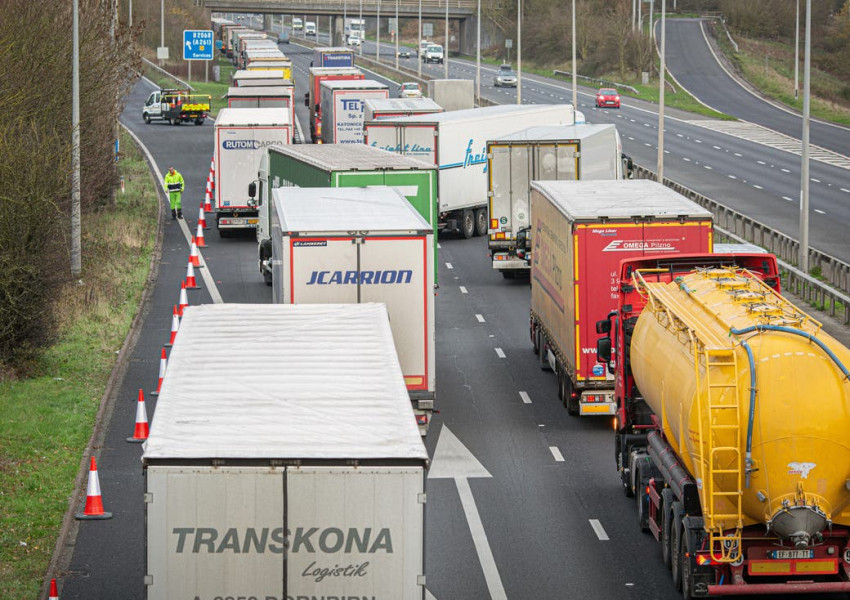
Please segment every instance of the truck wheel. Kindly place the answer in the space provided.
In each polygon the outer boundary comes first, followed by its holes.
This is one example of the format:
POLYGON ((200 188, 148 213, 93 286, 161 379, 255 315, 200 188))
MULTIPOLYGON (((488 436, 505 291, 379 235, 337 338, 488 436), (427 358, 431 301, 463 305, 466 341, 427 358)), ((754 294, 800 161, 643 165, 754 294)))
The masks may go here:
POLYGON ((663 562, 669 569, 671 565, 671 526, 676 505, 672 491, 666 487, 662 492, 662 508, 663 520, 661 526, 661 549, 663 562))
POLYGON ((547 342, 543 335, 541 330, 538 330, 538 334, 540 337, 538 344, 540 351, 538 356, 539 358, 539 363, 541 370, 548 371, 546 370, 551 370, 548 360, 547 342))
POLYGON ((683 543, 682 518, 681 514, 675 514, 671 526, 671 569, 674 588, 679 592, 682 588, 682 565, 681 556, 683 552, 683 543))
POLYGON ((693 579, 694 563, 695 559, 687 552, 686 537, 689 534, 685 531, 682 536, 682 543, 683 547, 680 553, 680 557, 682 562, 681 568, 682 594, 684 600, 692 600, 695 598, 694 593, 693 579))
POLYGON ((203 117, 199 119, 195 119, 194 122, 195 125, 203 125, 204 121, 203 117))
POLYGON ((488 221, 486 212, 484 208, 480 208, 475 211, 475 225, 476 229, 475 234, 477 236, 482 236, 487 235, 488 227, 488 221))
POLYGON ((150 124, 151 120, 151 119, 148 113, 143 113, 143 119, 146 124, 150 124))
POLYGON ((535 355, 539 354, 539 341, 532 321, 529 326, 530 336, 533 348, 533 352, 535 355))
POLYGON ((566 400, 565 405, 569 416, 580 416, 580 395, 574 395, 574 392, 571 379, 566 375, 565 382, 565 389, 564 391, 566 400))
POLYGON ((468 239, 474 236, 475 230, 475 220, 473 211, 469 209, 464 209, 462 215, 462 233, 465 239, 468 239))
POLYGON ((515 279, 515 273, 513 270, 507 269, 502 269, 501 273, 504 279, 515 279))
POLYGON ((180 119, 178 118, 170 118, 170 120, 169 121, 172 126, 176 126, 180 124, 180 119))
POLYGON ((635 493, 638 515, 639 530, 643 533, 649 532, 648 522, 649 506, 648 507, 649 497, 646 491, 646 487, 642 481, 642 475, 639 469, 635 474, 636 489, 635 493))

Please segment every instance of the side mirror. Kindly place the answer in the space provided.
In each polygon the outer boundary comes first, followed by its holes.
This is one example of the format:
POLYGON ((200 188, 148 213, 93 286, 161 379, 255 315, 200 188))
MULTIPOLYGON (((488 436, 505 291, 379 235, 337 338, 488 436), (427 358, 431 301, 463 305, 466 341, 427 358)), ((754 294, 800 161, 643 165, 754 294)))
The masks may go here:
POLYGON ((611 337, 604 337, 597 340, 597 362, 604 363, 609 363, 611 359, 611 337))
POLYGON ((608 318, 604 320, 600 320, 596 322, 596 333, 602 335, 606 335, 610 333, 611 329, 611 322, 608 318))
POLYGON ((248 188, 248 196, 252 199, 256 197, 257 190, 257 186, 256 182, 250 182, 248 188))

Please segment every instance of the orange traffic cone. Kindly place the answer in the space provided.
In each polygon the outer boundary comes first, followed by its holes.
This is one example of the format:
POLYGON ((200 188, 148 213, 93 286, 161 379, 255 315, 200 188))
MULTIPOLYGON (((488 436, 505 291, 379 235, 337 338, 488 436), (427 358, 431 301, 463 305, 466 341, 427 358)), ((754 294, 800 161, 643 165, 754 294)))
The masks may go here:
POLYGON ((203 229, 208 230, 209 228, 206 221, 205 216, 205 210, 203 204, 201 204, 199 212, 198 223, 203 229))
POLYGON ((151 392, 151 396, 157 396, 159 395, 167 367, 167 360, 166 351, 164 347, 161 352, 158 381, 157 387, 155 391, 151 392))
POLYGON ((199 259, 198 247, 196 241, 196 239, 193 235, 191 245, 189 260, 190 264, 195 268, 201 268, 202 266, 199 259))
POLYGON ((205 198, 203 206, 204 211, 211 213, 213 209, 212 208, 212 194, 208 187, 207 191, 205 193, 205 198))
POLYGON ((57 587, 56 579, 54 577, 51 581, 48 600, 59 600, 59 597, 57 587))
POLYGON ((112 513, 105 512, 103 506, 99 481, 95 458, 91 456, 89 475, 87 486, 87 495, 84 512, 75 514, 75 518, 81 520, 99 520, 112 518, 112 513))
POLYGON ((187 265, 187 270, 185 284, 185 289, 200 289, 200 286, 197 284, 194 272, 194 268, 190 260, 187 265))
POLYGON ((181 289, 179 298, 178 309, 178 316, 182 317, 183 315, 184 308, 188 306, 188 301, 186 291, 186 284, 184 280, 181 284, 181 289))
POLYGON ((210 169, 208 178, 210 182, 212 190, 213 189, 215 188, 215 169, 214 156, 211 160, 210 169))
POLYGON ((195 238, 198 248, 205 248, 206 246, 204 237, 203 230, 199 222, 197 229, 195 238))
POLYGON ((176 338, 178 332, 180 319, 178 313, 178 307, 174 304, 173 310, 171 330, 169 343, 166 344, 166 347, 172 347, 176 338))
POLYGON ((136 412, 134 433, 133 437, 127 438, 127 442, 136 443, 144 442, 148 438, 149 432, 149 428, 144 397, 142 389, 139 389, 138 399, 136 412))

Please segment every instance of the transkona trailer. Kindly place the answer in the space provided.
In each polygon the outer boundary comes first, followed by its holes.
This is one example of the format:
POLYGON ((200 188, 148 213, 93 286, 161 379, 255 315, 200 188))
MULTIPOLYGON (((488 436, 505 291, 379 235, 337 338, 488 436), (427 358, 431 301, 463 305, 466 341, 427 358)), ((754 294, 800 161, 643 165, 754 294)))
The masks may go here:
POLYGON ((418 114, 426 114, 443 112, 443 108, 435 102, 429 98, 388 98, 386 99, 367 99, 364 104, 364 121, 368 122, 377 119, 410 116, 418 114))
POLYGON ((364 112, 363 104, 366 99, 388 98, 389 90, 387 85, 373 80, 333 80, 322 82, 320 93, 322 136, 323 143, 353 144, 359 144, 363 142, 363 134, 364 112))
POLYGON ((422 436, 427 432, 435 396, 435 342, 433 272, 433 229, 396 188, 377 186, 366 188, 280 188, 273 190, 272 236, 273 250, 273 302, 288 304, 384 302, 387 306, 400 364, 422 436))
POLYGON ((337 68, 354 67, 355 62, 353 50, 346 47, 317 47, 313 49, 313 58, 310 66, 320 68, 337 68))
POLYGON ((187 308, 171 354, 142 460, 145 477, 146 587, 147 600, 345 598, 424 599, 424 474, 429 458, 417 430, 398 362, 384 304, 310 305, 216 304, 187 308))
MULTIPOLYGON (((360 144, 349 145, 329 144, 299 144, 287 146, 270 147, 260 166, 259 221, 257 231, 259 268, 267 283, 271 284, 272 276, 270 259, 272 251, 270 234, 271 214, 271 204, 268 189, 282 187, 360 187, 380 185, 396 186, 413 206, 433 227, 436 223, 436 200, 437 176, 435 167, 414 159, 360 144)), ((434 280, 436 284, 437 262, 437 236, 434 234, 434 280)))
POLYGON ((487 168, 486 145, 487 141, 536 125, 573 125, 574 113, 572 105, 502 105, 490 107, 373 121, 365 125, 366 144, 420 159, 439 167, 439 216, 441 226, 462 232, 465 237, 487 234, 487 168))
POLYGON ((559 378, 558 395, 571 415, 615 415, 614 377, 597 363, 595 324, 616 308, 619 296, 618 265, 623 258, 686 252, 712 252, 712 214, 670 188, 649 180, 613 180, 608 181, 537 181, 532 183, 531 206, 531 299, 530 336, 542 368, 551 368, 559 378))
POLYGON ((596 353, 617 376, 616 458, 626 496, 635 496, 640 528, 651 532, 661 545, 661 559, 671 568, 674 584, 686 599, 698 597, 802 594, 850 592, 850 448, 846 442, 850 419, 850 350, 824 332, 821 324, 779 295, 777 262, 772 254, 756 254, 649 257, 622 261, 617 278, 621 293, 616 309, 596 326, 601 334, 596 353))
POLYGON ((248 195, 248 184, 255 180, 261 158, 268 146, 289 144, 293 141, 290 110, 279 108, 226 108, 220 110, 215 126, 214 160, 216 179, 214 195, 217 229, 222 236, 235 229, 256 228, 257 220, 257 208, 248 195))
POLYGON ((505 277, 512 277, 517 273, 527 273, 529 268, 525 255, 527 247, 517 244, 517 234, 529 227, 529 200, 532 180, 591 180, 624 178, 621 141, 615 125, 579 125, 534 127, 487 142, 489 238, 488 243, 493 268, 501 271, 505 277))
POLYGON ((312 67, 309 71, 308 91, 305 95, 305 104, 310 110, 309 124, 311 141, 316 144, 321 138, 321 85, 322 81, 341 80, 362 80, 366 77, 360 70, 353 67, 330 68, 312 67))

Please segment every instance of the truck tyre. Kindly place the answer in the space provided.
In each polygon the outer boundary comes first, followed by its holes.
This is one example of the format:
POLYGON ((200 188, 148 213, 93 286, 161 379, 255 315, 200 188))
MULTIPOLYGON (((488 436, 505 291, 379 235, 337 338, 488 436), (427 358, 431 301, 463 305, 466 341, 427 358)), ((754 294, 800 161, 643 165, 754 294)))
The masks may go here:
POLYGON ((170 123, 172 126, 176 126, 180 124, 180 119, 178 118, 170 118, 170 123))
POLYGON ((682 550, 680 553, 680 558, 682 562, 681 568, 682 594, 684 600, 691 600, 695 599, 693 582, 694 558, 687 550, 687 537, 688 533, 686 530, 682 536, 682 550))
POLYGON ((642 482, 643 474, 639 468, 635 474, 635 495, 637 507, 639 528, 642 533, 647 533, 649 530, 648 522, 649 508, 649 497, 646 491, 646 485, 642 482))
POLYGON ((462 221, 461 223, 462 233, 465 239, 473 237, 475 230, 475 219, 473 211, 470 209, 464 209, 462 215, 462 221))
POLYGON ((674 515, 676 501, 673 492, 669 488, 665 488, 662 492, 662 503, 661 512, 663 516, 663 520, 661 526, 661 550, 663 563, 670 569, 671 563, 671 526, 674 515))
POLYGON ((273 282, 272 277, 272 273, 268 270, 263 267, 263 262, 270 258, 270 252, 267 244, 264 244, 260 251, 259 262, 259 268, 262 275, 265 283, 267 286, 271 286, 273 282))
POLYGON ((682 562, 681 557, 684 548, 683 537, 682 514, 674 514, 673 520, 671 524, 671 569, 674 588, 678 591, 682 590, 682 562))
POLYGON ((546 340, 543 335, 542 330, 537 330, 540 337, 538 344, 540 351, 538 355, 540 368, 545 371, 551 370, 548 360, 548 348, 546 340))
POLYGON ((206 121, 202 118, 198 118, 200 119, 195 119, 194 122, 195 125, 203 125, 204 121, 206 121))
POLYGON ((530 336, 533 348, 533 353, 538 356, 539 352, 539 341, 536 330, 532 321, 529 326, 530 336))
POLYGON ((504 279, 515 279, 515 273, 513 270, 509 269, 503 269, 500 271, 504 279))
POLYGON ((564 391, 566 399, 565 404, 569 416, 580 416, 580 395, 575 395, 574 397, 572 382, 568 374, 565 378, 565 389, 564 391))
POLYGON ((143 113, 143 119, 146 124, 150 124, 151 120, 150 116, 147 112, 143 113))
POLYGON ((486 212, 484 208, 480 208, 475 210, 475 236, 483 236, 487 235, 488 227, 488 221, 486 212))

